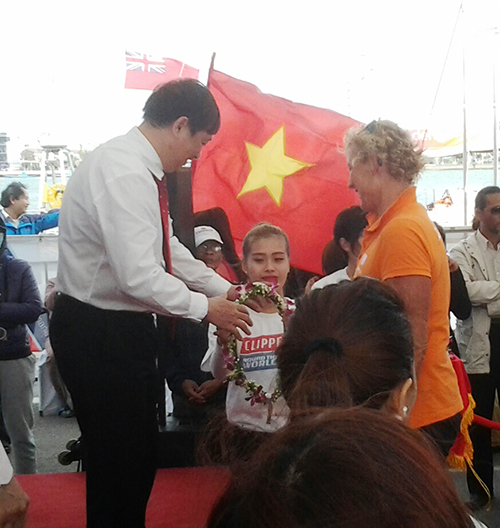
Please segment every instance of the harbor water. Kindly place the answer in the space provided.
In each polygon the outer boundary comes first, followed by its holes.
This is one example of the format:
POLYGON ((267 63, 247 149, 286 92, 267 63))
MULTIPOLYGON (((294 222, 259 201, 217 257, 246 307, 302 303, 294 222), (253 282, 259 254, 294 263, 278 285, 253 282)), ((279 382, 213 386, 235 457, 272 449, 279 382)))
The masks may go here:
POLYGON ((465 196, 463 188, 463 169, 459 167, 455 169, 448 168, 439 170, 428 168, 421 174, 417 184, 417 201, 426 207, 442 198, 447 191, 453 203, 449 206, 438 204, 428 213, 432 220, 437 222, 444 227, 467 226, 471 225, 474 212, 474 201, 479 190, 487 186, 494 185, 494 173, 492 168, 469 168, 467 176, 467 182, 465 196), (466 207, 464 207, 464 195, 466 199, 466 207))

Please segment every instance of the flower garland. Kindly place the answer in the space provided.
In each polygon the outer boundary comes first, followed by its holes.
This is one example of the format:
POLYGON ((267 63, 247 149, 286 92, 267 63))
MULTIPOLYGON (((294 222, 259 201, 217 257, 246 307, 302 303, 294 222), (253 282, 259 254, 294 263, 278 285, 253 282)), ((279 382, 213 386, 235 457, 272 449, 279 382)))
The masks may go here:
MULTIPOLYGON (((281 395, 281 390, 278 385, 271 395, 264 391, 262 386, 251 380, 248 380, 242 365, 242 361, 237 351, 237 341, 235 335, 231 334, 222 350, 226 367, 229 372, 227 376, 227 381, 234 381, 236 385, 244 388, 248 396, 246 399, 252 406, 256 403, 265 404, 269 404, 269 413, 268 422, 269 424, 272 406, 278 399, 281 395)), ((256 282, 251 285, 240 286, 240 295, 236 302, 243 305, 247 300, 261 297, 266 298, 272 301, 276 307, 278 312, 282 318, 288 317, 293 311, 293 304, 286 301, 276 292, 276 285, 270 286, 264 283, 256 282)))

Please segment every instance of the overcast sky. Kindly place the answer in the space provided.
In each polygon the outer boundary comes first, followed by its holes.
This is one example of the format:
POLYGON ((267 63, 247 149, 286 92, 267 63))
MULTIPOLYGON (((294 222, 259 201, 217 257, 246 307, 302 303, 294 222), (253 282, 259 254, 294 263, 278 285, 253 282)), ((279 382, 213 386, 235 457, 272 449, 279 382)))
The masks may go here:
POLYGON ((285 2, 272 0, 228 1, 143 0, 139 2, 100 0, 29 1, 5 0, 2 10, 2 81, 0 87, 0 132, 7 131, 14 144, 35 144, 39 138, 88 148, 126 131, 139 121, 148 92, 124 89, 124 49, 180 59, 206 72, 212 52, 216 52, 215 69, 257 85, 261 90, 299 102, 332 109, 365 122, 378 117, 391 119, 410 129, 428 128, 439 136, 460 134, 462 125, 462 49, 465 42, 466 55, 468 120, 472 130, 492 131, 493 63, 495 55, 499 72, 500 36, 490 28, 500 27, 500 0, 464 0, 464 15, 460 17, 433 114, 431 110, 462 0, 382 0, 285 2))

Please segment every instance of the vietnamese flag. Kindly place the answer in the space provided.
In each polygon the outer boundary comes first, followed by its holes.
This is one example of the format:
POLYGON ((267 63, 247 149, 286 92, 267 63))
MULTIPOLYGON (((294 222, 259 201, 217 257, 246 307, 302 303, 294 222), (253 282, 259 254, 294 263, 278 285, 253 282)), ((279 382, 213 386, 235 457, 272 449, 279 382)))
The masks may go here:
POLYGON ((264 94, 251 84, 236 79, 211 69, 208 85, 221 111, 221 129, 203 150, 200 158, 193 166, 193 204, 195 212, 219 206, 227 213, 237 249, 241 251, 241 244, 245 235, 256 223, 265 221, 280 226, 289 235, 291 248, 291 264, 301 269, 321 274, 321 254, 326 243, 332 239, 334 221, 340 211, 358 202, 356 194, 347 188, 349 174, 342 148, 344 135, 347 129, 360 124, 356 121, 333 111, 295 103, 275 96, 264 94))

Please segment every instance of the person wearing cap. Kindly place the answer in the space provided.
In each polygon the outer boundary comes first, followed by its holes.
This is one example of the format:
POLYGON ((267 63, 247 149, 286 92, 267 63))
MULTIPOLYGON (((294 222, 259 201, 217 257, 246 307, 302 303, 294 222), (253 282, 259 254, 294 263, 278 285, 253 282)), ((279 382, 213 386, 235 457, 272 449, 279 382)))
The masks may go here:
MULTIPOLYGON (((208 346, 208 323, 199 324, 186 320, 180 320, 176 325, 172 359, 168 362, 166 376, 169 387, 171 391, 174 405, 173 416, 179 419, 181 423, 201 428, 214 411, 224 408, 226 392, 221 381, 215 380, 211 373, 201 371, 200 365, 208 346)), ((194 228, 195 250, 195 257, 205 263, 208 267, 217 271, 224 269, 222 252, 223 242, 221 237, 217 230, 210 226, 198 226, 194 228)))
POLYGON ((207 226, 199 226, 194 228, 195 248, 195 257, 204 262, 209 267, 215 270, 217 270, 223 259, 222 251, 223 243, 221 236, 213 227, 207 226))
POLYGON ((195 257, 204 262, 209 267, 215 270, 218 275, 233 283, 237 282, 237 277, 232 269, 225 260, 223 251, 224 243, 221 236, 217 230, 213 227, 204 225, 195 227, 194 231, 195 243, 195 257))

